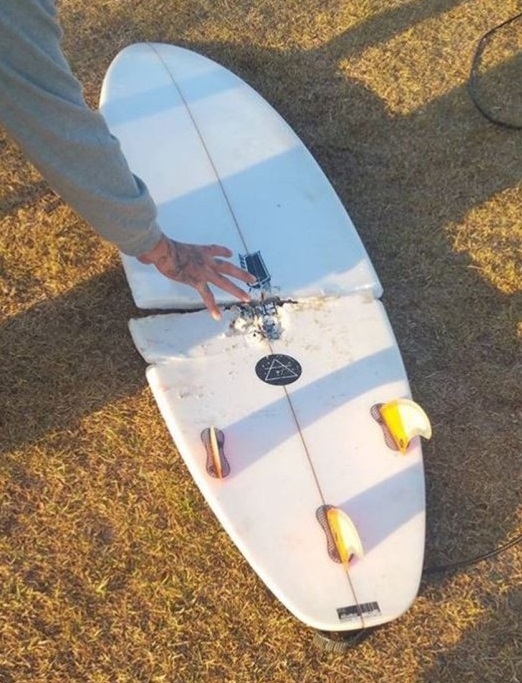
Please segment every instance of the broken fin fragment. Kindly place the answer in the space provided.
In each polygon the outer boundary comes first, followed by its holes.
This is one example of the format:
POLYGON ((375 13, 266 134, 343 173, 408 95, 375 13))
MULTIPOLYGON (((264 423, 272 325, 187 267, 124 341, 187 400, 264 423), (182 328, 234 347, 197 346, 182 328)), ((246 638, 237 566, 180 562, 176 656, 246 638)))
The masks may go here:
POLYGON ((432 433, 430 421, 422 407, 410 399, 400 398, 384 404, 378 404, 372 407, 371 414, 382 427, 387 445, 391 448, 405 454, 414 436, 421 436, 427 439, 431 439, 432 433))
POLYGON ((230 467, 224 453, 224 447, 225 437, 223 432, 212 426, 201 432, 201 439, 206 448, 207 456, 206 468, 209 475, 215 478, 223 479, 230 474, 230 467))

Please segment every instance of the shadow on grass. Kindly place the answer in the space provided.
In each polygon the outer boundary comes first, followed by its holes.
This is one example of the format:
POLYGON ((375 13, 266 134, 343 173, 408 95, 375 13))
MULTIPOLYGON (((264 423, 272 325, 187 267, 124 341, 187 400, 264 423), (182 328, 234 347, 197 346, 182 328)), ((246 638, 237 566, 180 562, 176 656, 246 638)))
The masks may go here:
POLYGON ((25 185, 19 190, 13 188, 2 194, 0 205, 0 221, 9 214, 15 212, 32 204, 37 201, 44 199, 50 211, 60 200, 49 188, 46 182, 43 180, 34 183, 29 186, 25 185))
POLYGON ((16 449, 37 439, 49 431, 73 429, 81 418, 101 408, 108 402, 134 394, 145 385, 143 370, 127 330, 127 321, 135 310, 126 289, 123 275, 119 270, 107 272, 73 289, 64 295, 38 305, 19 315, 9 319, 0 326, 0 351, 3 363, 0 367, 0 428, 2 435, 0 454, 16 449))
MULTIPOLYGON (((497 584, 495 591, 483 591, 477 590, 475 594, 477 606, 483 612, 483 616, 475 621, 474 625, 466 629, 459 640, 450 648, 439 647, 435 663, 425 669, 416 680, 420 683, 451 683, 455 681, 474 680, 495 683, 502 681, 520 681, 522 673, 522 661, 520 655, 520 642, 522 635, 522 625, 520 619, 522 604, 522 592, 520 588, 520 574, 512 580, 511 587, 506 587, 505 573, 506 561, 503 568, 496 566, 494 561, 480 565, 482 571, 497 584)), ((440 602, 444 597, 445 583, 443 579, 442 583, 436 583, 427 591, 433 601, 440 602)), ((454 602, 459 600, 457 595, 449 598, 454 602)), ((449 623, 447 628, 452 629, 457 625, 449 623)))

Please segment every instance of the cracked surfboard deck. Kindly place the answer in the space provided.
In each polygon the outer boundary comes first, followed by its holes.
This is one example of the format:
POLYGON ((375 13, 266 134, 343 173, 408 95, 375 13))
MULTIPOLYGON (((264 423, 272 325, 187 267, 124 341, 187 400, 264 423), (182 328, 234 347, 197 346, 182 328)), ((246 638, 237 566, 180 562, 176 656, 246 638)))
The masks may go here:
MULTIPOLYGON (((403 363, 380 296, 381 287, 355 228, 324 174, 291 129, 257 93, 226 69, 199 55, 177 47, 153 44, 130 46, 114 59, 103 85, 101 109, 135 173, 147 183, 159 207, 159 220, 164 231, 183 241, 226 244, 237 253, 237 261, 257 275, 259 290, 252 305, 237 306, 222 294, 223 319, 216 323, 206 311, 154 315, 130 321, 134 343, 148 364, 147 377, 160 411, 190 472, 211 508, 249 563, 275 595, 300 621, 323 631, 346 631, 383 624, 402 615, 415 599, 422 571, 425 515, 423 465, 418 433, 428 434, 423 415, 415 412, 403 363)), ((144 308, 194 309, 201 305, 196 292, 171 282, 135 260, 123 257, 125 271, 137 305, 144 308)))

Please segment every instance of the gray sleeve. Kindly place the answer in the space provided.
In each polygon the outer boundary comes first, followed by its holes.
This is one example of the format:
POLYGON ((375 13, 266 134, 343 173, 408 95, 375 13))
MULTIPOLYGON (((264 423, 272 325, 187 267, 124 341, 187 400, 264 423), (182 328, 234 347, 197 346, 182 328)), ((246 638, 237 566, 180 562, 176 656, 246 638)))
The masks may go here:
POLYGON ((73 75, 60 47, 62 33, 57 20, 54 0, 0 0, 0 122, 57 193, 103 237, 116 244, 121 251, 130 255, 138 255, 153 247, 162 235, 156 220, 156 208, 143 182, 131 173, 118 142, 110 133, 101 115, 87 107, 80 84, 73 75))

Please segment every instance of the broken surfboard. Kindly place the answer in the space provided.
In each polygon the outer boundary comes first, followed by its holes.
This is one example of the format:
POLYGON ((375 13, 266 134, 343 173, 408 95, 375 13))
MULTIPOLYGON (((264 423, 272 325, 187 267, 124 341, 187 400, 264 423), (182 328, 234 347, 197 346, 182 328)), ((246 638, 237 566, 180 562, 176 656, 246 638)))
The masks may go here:
POLYGON ((422 571, 425 529, 424 474, 419 436, 430 436, 429 419, 413 401, 401 357, 381 299, 382 287, 351 220, 321 169, 293 131, 260 95, 224 67, 190 50, 163 44, 137 44, 124 49, 113 61, 104 80, 100 108, 135 173, 145 181, 158 207, 158 220, 165 233, 183 242, 225 244, 237 254, 237 262, 256 276, 251 305, 239 305, 221 290, 214 292, 224 311, 218 323, 204 310, 197 291, 162 277, 155 269, 123 255, 123 265, 137 307, 191 312, 150 315, 130 322, 133 341, 148 365, 147 378, 162 415, 191 474, 212 510, 246 559, 276 597, 302 622, 322 632, 352 632, 383 624, 404 614, 416 597, 422 571))

